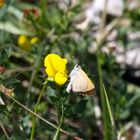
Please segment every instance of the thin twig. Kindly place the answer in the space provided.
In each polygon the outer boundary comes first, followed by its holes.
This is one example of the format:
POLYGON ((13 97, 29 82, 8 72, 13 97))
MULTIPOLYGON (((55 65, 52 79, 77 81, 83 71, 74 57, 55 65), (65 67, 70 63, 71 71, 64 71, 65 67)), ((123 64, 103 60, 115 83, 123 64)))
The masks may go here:
POLYGON ((104 31, 106 22, 107 10, 108 6, 107 8, 108 0, 105 0, 104 7, 104 11, 102 13, 101 22, 99 31, 102 32, 104 31))
POLYGON ((1 121, 0 122, 0 126, 2 129, 7 139, 7 140, 11 139, 10 138, 6 130, 1 121))
POLYGON ((100 31, 99 34, 96 39, 97 45, 99 50, 101 48, 107 37, 111 32, 114 28, 118 26, 121 20, 121 17, 119 17, 117 18, 110 23, 104 30, 102 33, 100 31))
POLYGON ((14 73, 21 72, 32 71, 33 69, 33 67, 19 67, 15 69, 8 70, 3 74, 5 75, 9 75, 14 73))
MULTIPOLYGON (((21 107, 31 114, 37 117, 44 122, 52 127, 56 129, 58 129, 58 127, 54 124, 48 121, 42 117, 40 116, 36 113, 31 110, 27 107, 22 104, 14 98, 6 95, 5 93, 4 95, 12 100, 21 107)), ((61 132, 75 139, 82 140, 81 138, 71 134, 68 132, 62 129, 60 129, 61 132)))

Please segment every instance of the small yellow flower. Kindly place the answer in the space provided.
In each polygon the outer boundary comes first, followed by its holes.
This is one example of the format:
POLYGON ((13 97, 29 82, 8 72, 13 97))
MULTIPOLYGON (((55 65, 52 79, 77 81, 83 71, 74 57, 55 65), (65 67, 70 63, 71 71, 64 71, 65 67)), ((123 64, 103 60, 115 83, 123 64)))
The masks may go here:
POLYGON ((6 0, 0 0, 0 8, 4 5, 5 1, 6 0))
POLYGON ((18 38, 18 43, 19 47, 20 47, 25 50, 28 51, 32 48, 31 47, 30 41, 28 37, 24 35, 20 35, 18 38))
POLYGON ((32 45, 38 43, 40 41, 38 37, 32 37, 30 41, 30 42, 32 45))
POLYGON ((48 79, 52 79, 50 80, 53 81, 57 83, 58 85, 62 85, 65 84, 66 80, 67 82, 67 68, 66 70, 67 60, 63 58, 62 58, 59 56, 55 54, 49 54, 45 57, 44 61, 44 65, 46 68, 46 72, 48 76, 48 79))

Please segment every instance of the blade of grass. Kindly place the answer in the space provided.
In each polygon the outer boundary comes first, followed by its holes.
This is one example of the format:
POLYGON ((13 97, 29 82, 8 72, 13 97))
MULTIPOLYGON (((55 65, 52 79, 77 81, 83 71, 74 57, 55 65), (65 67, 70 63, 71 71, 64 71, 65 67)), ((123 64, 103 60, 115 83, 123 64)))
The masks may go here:
POLYGON ((103 89, 104 93, 107 106, 110 118, 111 123, 114 128, 115 125, 112 113, 111 108, 107 94, 104 84, 103 85, 103 89))
POLYGON ((113 125, 114 127, 114 121, 112 121, 113 119, 110 107, 109 102, 107 95, 105 91, 104 84, 103 85, 102 71, 100 61, 100 53, 98 53, 97 56, 97 65, 98 71, 99 85, 99 89, 101 100, 102 113, 103 121, 103 128, 104 126, 103 133, 103 139, 106 140, 111 140, 115 137, 112 135, 114 130, 113 125))
POLYGON ((111 109, 107 95, 104 85, 103 80, 102 69, 102 65, 100 59, 101 61, 101 48, 107 36, 105 35, 104 38, 102 34, 105 34, 105 26, 106 22, 107 10, 107 4, 108 0, 105 0, 105 4, 103 5, 105 5, 104 10, 102 13, 102 17, 100 26, 99 35, 96 39, 97 47, 98 48, 96 52, 97 60, 98 80, 99 78, 99 89, 101 104, 102 111, 103 123, 103 139, 106 140, 113 140, 114 138, 114 134, 113 136, 114 130, 113 128, 114 124, 113 118, 112 116, 111 109))
POLYGON ((108 118, 109 116, 108 115, 108 111, 106 105, 105 98, 103 90, 103 85, 102 87, 103 83, 102 74, 101 66, 99 60, 100 62, 99 58, 99 54, 98 52, 97 59, 97 65, 98 71, 99 85, 99 89, 101 100, 102 113, 103 121, 103 134, 104 140, 111 140, 111 137, 109 133, 110 128, 109 125, 110 123, 108 118))

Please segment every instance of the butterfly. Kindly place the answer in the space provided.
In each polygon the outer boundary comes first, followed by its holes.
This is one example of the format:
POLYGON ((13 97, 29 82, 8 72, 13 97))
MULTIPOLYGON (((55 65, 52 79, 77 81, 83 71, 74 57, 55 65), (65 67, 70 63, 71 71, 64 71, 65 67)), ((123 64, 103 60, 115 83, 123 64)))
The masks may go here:
POLYGON ((82 69, 79 65, 75 65, 74 69, 71 71, 70 76, 70 81, 66 89, 66 90, 68 93, 72 92, 81 94, 82 95, 94 95, 95 93, 95 86, 84 71, 82 69))

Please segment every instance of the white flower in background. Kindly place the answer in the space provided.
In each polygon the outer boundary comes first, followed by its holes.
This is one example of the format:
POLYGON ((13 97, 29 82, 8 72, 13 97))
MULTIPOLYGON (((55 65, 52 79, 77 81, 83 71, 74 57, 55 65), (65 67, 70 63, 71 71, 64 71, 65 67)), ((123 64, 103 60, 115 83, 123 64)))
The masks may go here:
POLYGON ((96 118, 100 118, 101 116, 101 111, 99 106, 97 105, 95 105, 94 108, 95 116, 96 118))
MULTIPOLYGON (((91 3, 89 3, 85 11, 85 17, 86 17, 84 21, 85 22, 79 23, 81 24, 76 25, 76 28, 83 30, 86 29, 89 24, 89 23, 100 24, 101 18, 101 12, 104 11, 105 5, 105 0, 95 0, 91 3)), ((124 6, 123 0, 108 0, 107 7, 107 13, 113 16, 121 16, 123 12, 124 6)))
MULTIPOLYGON (((97 0, 93 1, 93 2, 86 11, 86 14, 87 18, 91 19, 93 22, 98 23, 99 23, 101 18, 100 15, 101 17, 101 12, 104 11, 105 5, 105 0, 97 0)), ((124 4, 122 0, 108 0, 107 6, 107 10, 108 14, 115 16, 121 16, 123 12, 124 4)))

